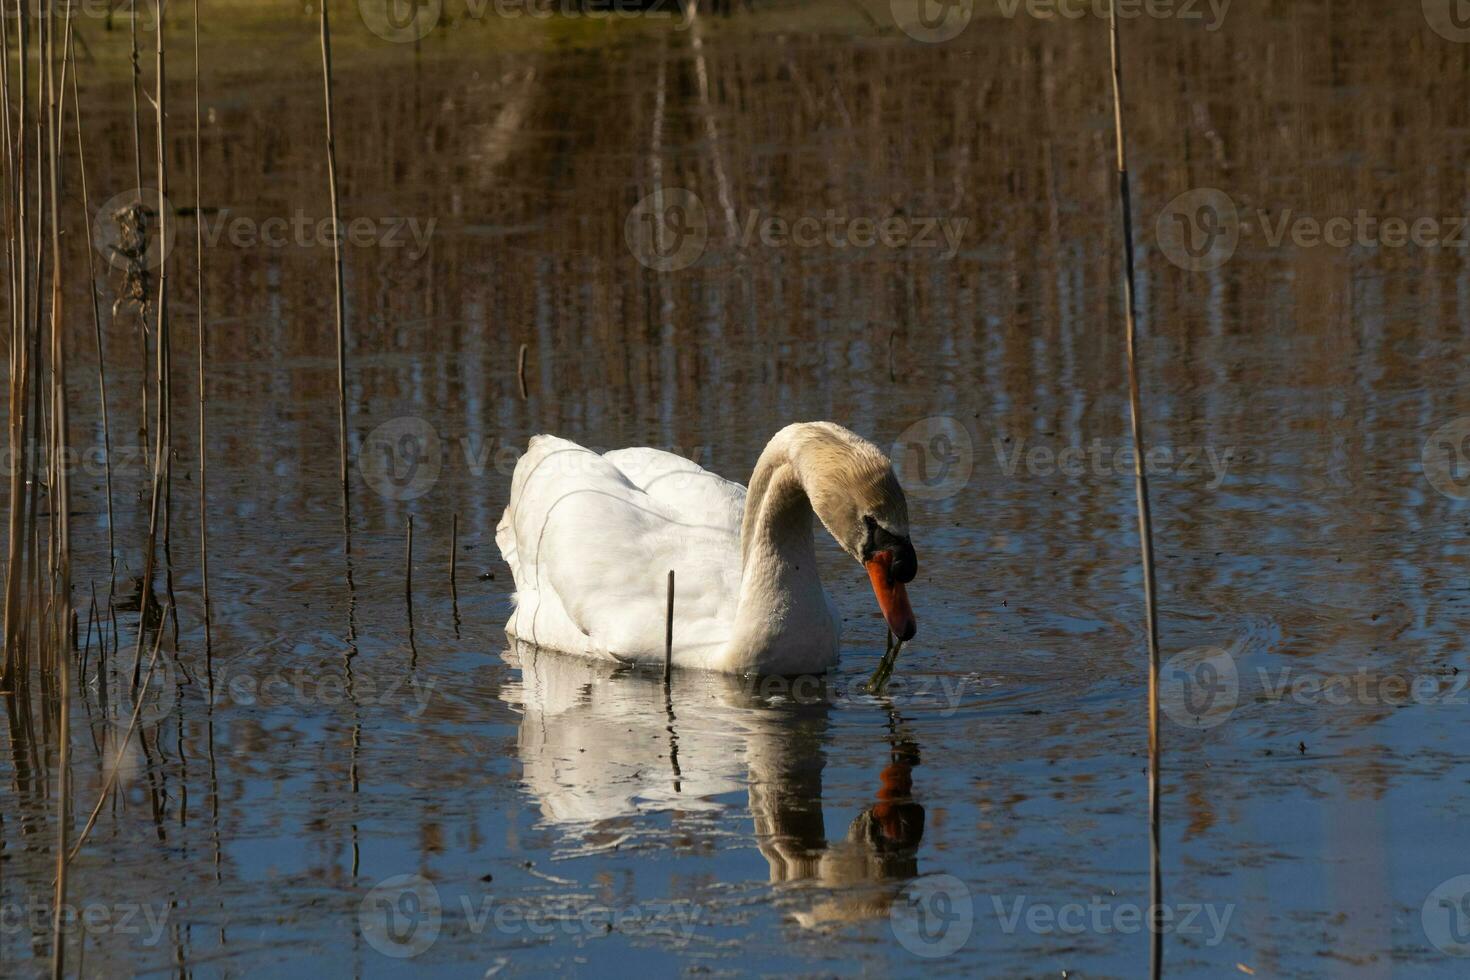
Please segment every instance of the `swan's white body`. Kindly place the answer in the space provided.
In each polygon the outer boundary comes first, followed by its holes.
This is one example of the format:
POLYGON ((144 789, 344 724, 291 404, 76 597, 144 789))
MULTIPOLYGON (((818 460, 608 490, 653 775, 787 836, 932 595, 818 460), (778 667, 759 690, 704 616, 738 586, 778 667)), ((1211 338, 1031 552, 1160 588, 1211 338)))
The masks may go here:
POLYGON ((495 539, 516 580, 515 609, 506 627, 508 634, 537 646, 611 662, 661 664, 664 660, 667 574, 677 574, 672 653, 674 666, 740 673, 789 674, 823 671, 837 662, 841 619, 818 578, 812 532, 813 511, 790 463, 803 432, 815 423, 785 428, 768 446, 754 479, 763 497, 750 519, 742 562, 742 523, 746 518, 747 490, 678 455, 644 447, 599 454, 548 434, 534 437, 516 467, 509 501, 495 539))

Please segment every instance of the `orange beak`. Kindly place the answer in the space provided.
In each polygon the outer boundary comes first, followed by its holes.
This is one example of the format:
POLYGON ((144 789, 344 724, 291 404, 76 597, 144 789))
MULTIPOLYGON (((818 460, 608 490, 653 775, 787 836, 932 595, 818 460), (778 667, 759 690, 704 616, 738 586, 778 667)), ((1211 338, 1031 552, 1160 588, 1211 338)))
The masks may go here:
POLYGON ((865 563, 873 589, 881 610, 891 632, 899 639, 905 641, 910 640, 916 633, 916 620, 907 596, 904 584, 893 579, 890 573, 893 556, 890 552, 883 551, 877 553, 865 563))

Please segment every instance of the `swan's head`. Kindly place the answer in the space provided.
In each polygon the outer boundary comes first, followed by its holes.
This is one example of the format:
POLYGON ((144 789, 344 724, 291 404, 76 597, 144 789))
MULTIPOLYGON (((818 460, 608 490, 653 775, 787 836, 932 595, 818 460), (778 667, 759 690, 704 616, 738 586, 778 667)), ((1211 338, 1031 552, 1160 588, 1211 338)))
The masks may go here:
POLYGON ((918 563, 910 537, 906 499, 888 457, 870 442, 834 423, 812 423, 802 426, 796 458, 814 512, 843 549, 865 567, 883 615, 893 635, 906 641, 916 634, 916 621, 904 585, 915 578, 918 563))

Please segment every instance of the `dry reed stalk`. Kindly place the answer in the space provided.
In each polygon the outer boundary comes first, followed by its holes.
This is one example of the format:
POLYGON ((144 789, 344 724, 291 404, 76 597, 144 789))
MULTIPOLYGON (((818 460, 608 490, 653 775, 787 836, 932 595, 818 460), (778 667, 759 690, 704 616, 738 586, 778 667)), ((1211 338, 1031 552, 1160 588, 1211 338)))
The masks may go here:
POLYGON ((65 975, 65 919, 67 883, 67 841, 71 800, 70 745, 71 652, 75 642, 74 626, 75 616, 71 606, 70 499, 70 476, 66 462, 69 444, 66 366, 62 318, 60 223, 61 138, 65 85, 65 54, 71 38, 71 6, 67 5, 62 58, 62 78, 59 87, 55 77, 54 11, 48 5, 47 22, 46 75, 47 79, 52 240, 52 391, 53 399, 52 482, 50 505, 54 529, 52 544, 57 566, 51 585, 59 597, 55 621, 60 627, 52 643, 53 667, 58 687, 57 732, 59 740, 58 759, 56 875, 52 928, 52 976, 58 980, 65 975))
MULTIPOLYGON (((1142 560, 1149 664, 1148 679, 1149 761, 1150 913, 1157 916, 1162 900, 1160 833, 1160 777, 1159 678, 1160 662, 1156 597, 1156 583, 1148 484, 1144 466, 1145 446, 1136 351, 1135 276, 1129 175, 1126 162, 1126 143, 1123 110, 1121 51, 1116 7, 1110 7, 1110 35, 1118 189, 1121 207, 1124 256, 1124 297, 1126 332, 1126 350, 1136 501, 1142 560)), ((1151 977, 1161 977, 1163 951, 1161 922, 1151 922, 1151 977)))
POLYGON ((16 140, 9 170, 13 182, 14 222, 11 236, 17 247, 14 258, 16 291, 12 298, 11 366, 9 393, 9 434, 12 465, 10 476, 10 503, 5 612, 5 658, 0 673, 0 687, 8 691, 25 687, 26 653, 24 646, 25 600, 22 587, 26 574, 27 540, 31 537, 27 516, 30 511, 29 453, 28 449, 29 419, 25 407, 31 383, 29 308, 28 201, 26 139, 27 82, 29 67, 28 18, 21 0, 16 0, 16 20, 18 27, 18 103, 16 140))
MULTIPOLYGON (((139 98, 141 71, 137 33, 137 0, 130 0, 130 34, 131 98, 135 184, 139 197, 139 202, 136 206, 141 217, 144 207, 142 202, 143 184, 139 98)), ((146 459, 149 432, 148 409, 149 403, 148 380, 148 343, 146 321, 146 276, 142 288, 144 305, 140 311, 138 326, 141 351, 140 394, 140 433, 146 459)), ((158 28, 161 35, 162 25, 160 21, 158 28)))
POLYGON ((199 36, 200 2, 194 0, 193 49, 194 56, 195 192, 196 258, 196 319, 198 327, 198 384, 199 498, 200 552, 205 638, 206 648, 211 646, 211 607, 209 585, 207 510, 206 328, 204 298, 203 255, 202 153, 199 36))
POLYGON ((335 278, 335 323, 336 327, 339 439, 339 479, 341 491, 345 549, 350 555, 350 501, 348 480, 347 411, 345 384, 346 341, 345 336, 343 266, 341 251, 339 199, 336 168, 333 120, 333 96, 328 2, 320 3, 320 34, 324 89, 326 152, 331 208, 335 278))
MULTIPOLYGON (((148 536, 145 550, 138 635, 134 658, 133 687, 137 686, 143 640, 152 593, 152 584, 155 568, 160 512, 164 502, 164 487, 169 482, 171 471, 171 384, 170 346, 167 301, 167 261, 165 256, 158 269, 156 340, 157 426, 148 536)), ((156 137, 158 177, 158 215, 160 223, 160 236, 168 214, 165 145, 166 132, 165 61, 163 2, 159 0, 156 6, 156 137)))
POLYGON ((527 400, 527 390, 525 373, 528 347, 523 343, 519 345, 518 357, 517 376, 520 396, 523 401, 527 400))
MULTIPOLYGON (((54 9, 48 4, 45 40, 48 139, 47 143, 49 180, 51 239, 51 414, 52 434, 49 442, 52 478, 49 490, 49 509, 52 523, 51 552, 54 560, 49 582, 53 592, 53 670, 65 675, 70 662, 71 586, 70 474, 66 462, 69 446, 69 414, 61 276, 60 186, 61 182, 60 136, 64 88, 57 85, 54 9)), ((67 5, 67 28, 71 10, 67 5)))
POLYGON ((59 740, 58 766, 56 879, 54 893, 52 930, 53 952, 52 976, 59 980, 65 975, 65 919, 67 880, 67 845, 71 789, 70 768, 70 663, 63 663, 59 671, 60 699, 58 728, 59 740))
POLYGON ((86 252, 88 267, 88 289, 92 314, 97 362, 97 377, 104 442, 104 457, 110 575, 115 568, 116 561, 111 454, 110 422, 105 375, 105 361, 102 330, 96 290, 96 272, 93 254, 94 244, 85 162, 81 109, 78 94, 77 70, 74 51, 69 43, 66 57, 72 64, 71 78, 73 107, 76 114, 76 125, 79 180, 86 238, 86 252))

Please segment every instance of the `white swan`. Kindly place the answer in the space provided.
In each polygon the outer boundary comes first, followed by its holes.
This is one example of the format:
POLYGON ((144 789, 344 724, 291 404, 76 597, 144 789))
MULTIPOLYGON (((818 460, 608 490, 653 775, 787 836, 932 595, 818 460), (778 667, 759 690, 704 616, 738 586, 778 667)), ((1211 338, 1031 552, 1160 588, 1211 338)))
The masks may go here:
POLYGON ((823 671, 837 662, 841 620, 819 581, 812 531, 814 513, 847 553, 866 567, 882 612, 893 634, 909 640, 917 628, 904 586, 916 573, 905 498, 886 455, 861 437, 830 421, 792 424, 777 433, 759 457, 748 491, 676 455, 644 447, 599 454, 546 434, 532 438, 514 473, 510 498, 495 539, 515 578, 515 607, 506 632, 534 645, 604 660, 661 664, 665 655, 666 572, 677 573, 672 655, 675 666, 739 673, 792 674, 823 671))

